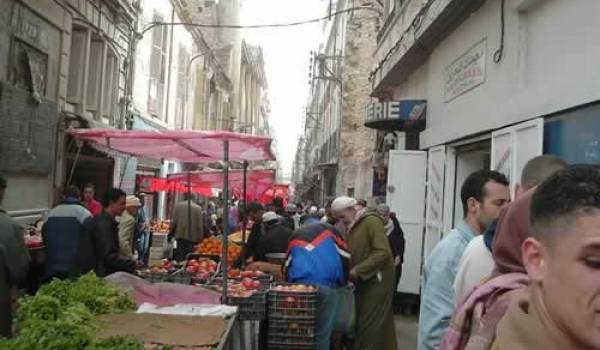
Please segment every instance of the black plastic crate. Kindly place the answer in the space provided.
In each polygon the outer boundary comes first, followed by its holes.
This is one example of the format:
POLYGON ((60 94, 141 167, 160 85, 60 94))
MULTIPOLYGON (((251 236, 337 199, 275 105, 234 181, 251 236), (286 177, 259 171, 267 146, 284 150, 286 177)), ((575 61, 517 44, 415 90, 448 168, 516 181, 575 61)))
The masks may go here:
POLYGON ((267 303, 266 292, 262 291, 256 291, 252 296, 244 298, 242 297, 236 297, 228 296, 225 304, 238 306, 238 316, 240 320, 245 321, 263 321, 266 317, 266 305, 267 303))
POLYGON ((276 335, 268 334, 268 338, 267 342, 268 346, 268 349, 273 350, 312 350, 316 348, 316 344, 314 336, 312 338, 306 337, 291 337, 283 335, 276 335))
POLYGON ((169 275, 169 273, 167 272, 159 272, 146 271, 142 272, 138 272, 139 276, 148 281, 154 283, 166 282, 169 275))
POLYGON ((168 275, 166 281, 168 282, 180 284, 185 284, 190 285, 192 280, 192 274, 184 270, 180 270, 173 273, 169 274, 168 275))

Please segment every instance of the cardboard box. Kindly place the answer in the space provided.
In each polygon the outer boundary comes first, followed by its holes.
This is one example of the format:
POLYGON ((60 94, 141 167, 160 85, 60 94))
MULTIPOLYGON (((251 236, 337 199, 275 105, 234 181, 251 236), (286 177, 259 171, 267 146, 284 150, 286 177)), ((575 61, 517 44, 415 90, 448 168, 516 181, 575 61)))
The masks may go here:
POLYGON ((233 318, 226 319, 219 317, 207 317, 149 314, 126 313, 124 314, 104 315, 99 318, 99 338, 105 338, 116 336, 131 336, 142 341, 150 348, 154 346, 170 346, 175 350, 194 350, 218 348, 220 344, 226 341, 233 318))

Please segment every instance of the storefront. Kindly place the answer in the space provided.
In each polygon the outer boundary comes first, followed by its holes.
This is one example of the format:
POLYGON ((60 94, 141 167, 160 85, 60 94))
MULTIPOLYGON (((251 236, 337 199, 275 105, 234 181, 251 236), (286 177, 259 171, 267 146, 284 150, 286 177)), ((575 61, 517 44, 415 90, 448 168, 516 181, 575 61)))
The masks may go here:
POLYGON ((590 9, 598 9, 598 2, 586 1, 575 6, 559 1, 516 1, 513 5, 499 6, 498 2, 486 1, 468 9, 459 1, 434 1, 431 6, 414 13, 415 6, 403 6, 388 20, 389 26, 383 30, 376 54, 377 63, 372 73, 372 96, 381 101, 398 101, 417 97, 427 100, 427 126, 419 135, 418 150, 390 150, 386 201, 413 230, 407 241, 407 257, 399 290, 417 295, 420 291, 421 266, 439 240, 463 217, 459 195, 463 180, 477 169, 493 169, 504 173, 510 180, 513 193, 523 167, 529 159, 545 153, 558 155, 570 162, 597 163, 600 158, 600 144, 597 137, 600 126, 600 70, 589 62, 600 58, 600 38, 593 34, 599 29, 590 9), (427 20, 409 23, 414 16, 427 20), (563 44, 560 50, 555 50, 557 41, 563 44), (408 18, 409 26, 402 21, 408 18))

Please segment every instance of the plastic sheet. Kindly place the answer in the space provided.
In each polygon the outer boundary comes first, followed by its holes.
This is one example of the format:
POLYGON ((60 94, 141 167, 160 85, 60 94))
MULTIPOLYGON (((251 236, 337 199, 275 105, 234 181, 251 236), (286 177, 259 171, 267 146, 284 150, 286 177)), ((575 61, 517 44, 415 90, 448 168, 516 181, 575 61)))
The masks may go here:
POLYGON ((220 305, 220 293, 198 286, 187 285, 168 283, 151 283, 141 278, 134 275, 122 272, 119 272, 105 277, 107 281, 130 293, 133 297, 134 301, 139 305, 146 303, 154 304, 159 307, 170 306, 180 304, 193 304, 220 305))

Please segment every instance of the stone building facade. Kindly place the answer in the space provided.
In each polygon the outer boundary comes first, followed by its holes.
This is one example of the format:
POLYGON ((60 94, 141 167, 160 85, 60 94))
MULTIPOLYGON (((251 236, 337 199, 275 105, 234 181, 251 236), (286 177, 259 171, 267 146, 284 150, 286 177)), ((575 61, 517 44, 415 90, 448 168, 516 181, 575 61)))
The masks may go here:
POLYGON ((87 163, 90 174, 102 169, 104 176, 94 179, 103 188, 111 185, 113 162, 104 155, 74 144, 64 132, 70 126, 100 126, 107 127, 118 125, 123 116, 119 103, 124 94, 128 72, 127 57, 136 10, 131 0, 110 0, 101 2, 84 0, 8 0, 0 2, 0 66, 7 68, 0 70, 0 121, 3 135, 0 150, 3 155, 0 164, 0 171, 8 178, 9 186, 3 206, 12 215, 25 222, 51 207, 65 182, 73 179, 75 159, 81 165, 87 163))
MULTIPOLYGON (((335 15, 325 27, 324 41, 313 55, 310 76, 310 92, 305 121, 305 134, 300 138, 294 165, 293 178, 297 199, 311 201, 322 205, 337 196, 348 195, 366 199, 371 197, 372 157, 375 133, 363 126, 365 105, 370 99, 369 70, 373 63, 373 53, 376 47, 376 36, 379 24, 378 8, 360 10, 335 15)), ((360 5, 352 2, 341 0, 334 4, 337 11, 360 5)))

